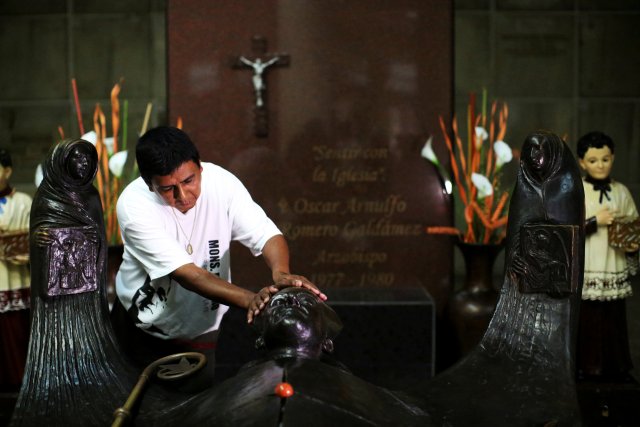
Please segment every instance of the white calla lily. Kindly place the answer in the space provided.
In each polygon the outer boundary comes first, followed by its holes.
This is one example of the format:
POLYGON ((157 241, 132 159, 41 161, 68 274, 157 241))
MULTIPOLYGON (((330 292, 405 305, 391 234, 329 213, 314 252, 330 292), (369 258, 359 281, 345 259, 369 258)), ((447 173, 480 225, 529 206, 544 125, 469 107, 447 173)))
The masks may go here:
POLYGON ((512 151, 509 145, 501 140, 497 140, 493 146, 496 157, 496 169, 498 169, 503 165, 511 161, 513 157, 512 151))
MULTIPOLYGON (((85 140, 91 143, 95 146, 97 143, 97 136, 94 130, 86 133, 81 136, 81 139, 85 140)), ((106 137, 108 138, 104 138, 104 143, 107 149, 107 152, 109 156, 113 154, 113 150, 114 138, 112 137, 106 137)))
POLYGON ((120 178, 122 175, 124 167, 126 163, 128 151, 121 151, 114 154, 109 158, 109 169, 116 177, 120 178))
POLYGON ((104 143, 107 150, 108 155, 110 156, 113 154, 114 138, 112 137, 106 137, 108 138, 104 138, 104 143))
POLYGON ((432 147, 432 142, 433 138, 431 135, 426 142, 424 146, 421 151, 421 156, 426 159, 437 165, 439 165, 440 164, 434 151, 432 147))
POLYGON ((471 179, 474 185, 478 190, 477 198, 480 199, 489 196, 493 194, 493 187, 491 183, 488 178, 483 175, 476 173, 472 173, 471 179))
POLYGON ((442 178, 442 181, 444 185, 444 190, 446 194, 451 194, 453 185, 449 178, 447 173, 439 162, 435 153, 432 146, 433 137, 430 136, 421 151, 421 156, 426 159, 432 162, 436 167, 438 171, 442 178))
POLYGON ((42 164, 38 164, 36 168, 35 175, 35 184, 38 188, 43 179, 43 171, 42 164))
POLYGON ((484 127, 479 126, 475 127, 475 135, 483 141, 487 139, 488 138, 488 134, 485 128, 484 127))
POLYGON ((482 142, 488 139, 488 134, 486 130, 482 127, 480 126, 476 126, 475 129, 475 147, 476 149, 480 149, 482 142))
POLYGON ((95 146, 97 142, 97 136, 95 132, 96 131, 91 131, 82 135, 81 138, 82 139, 93 144, 95 146))

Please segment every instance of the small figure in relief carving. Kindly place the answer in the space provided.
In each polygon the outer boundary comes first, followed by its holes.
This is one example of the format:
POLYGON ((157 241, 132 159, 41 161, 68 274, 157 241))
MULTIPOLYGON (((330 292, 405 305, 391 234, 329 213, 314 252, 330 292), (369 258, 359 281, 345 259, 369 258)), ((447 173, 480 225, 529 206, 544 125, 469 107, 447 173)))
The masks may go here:
POLYGON ((638 245, 634 244, 622 249, 615 249, 609 245, 608 226, 618 217, 638 218, 638 212, 631 194, 626 186, 610 177, 614 159, 614 142, 609 136, 601 132, 590 132, 579 139, 577 149, 580 167, 586 172, 583 182, 586 202, 585 245, 585 268, 580 317, 577 356, 578 378, 583 379, 600 379, 626 381, 631 379, 628 373, 632 367, 628 339, 625 299, 632 295, 630 276, 635 275, 638 269, 638 245))

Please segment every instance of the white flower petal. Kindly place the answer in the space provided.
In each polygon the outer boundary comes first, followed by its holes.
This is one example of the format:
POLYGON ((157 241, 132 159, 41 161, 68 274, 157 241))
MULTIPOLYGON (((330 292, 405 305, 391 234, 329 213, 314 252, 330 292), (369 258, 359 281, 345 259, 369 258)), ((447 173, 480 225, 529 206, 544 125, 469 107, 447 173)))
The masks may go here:
POLYGON ((439 165, 439 162, 435 153, 432 147, 432 142, 433 138, 434 137, 430 136, 421 151, 421 156, 432 162, 437 165, 439 165))
POLYGON ((81 136, 81 140, 82 139, 91 143, 95 146, 97 142, 97 136, 95 132, 96 131, 90 131, 81 136))
POLYGON ((475 127, 475 131, 474 146, 476 150, 480 150, 484 141, 488 138, 488 134, 484 128, 479 126, 475 127))
POLYGON ((104 143, 107 149, 107 152, 110 157, 113 153, 114 139, 113 137, 108 137, 104 139, 104 143))
POLYGON ((472 173, 471 179, 474 185, 478 190, 478 194, 477 196, 479 200, 485 197, 493 194, 493 188, 491 182, 483 175, 476 173, 472 173))
POLYGON ((121 151, 114 154, 110 157, 108 164, 109 164, 109 169, 116 177, 120 178, 122 175, 124 167, 126 163, 128 151, 121 151))
POLYGON ((512 151, 509 145, 501 140, 497 140, 494 144, 493 148, 496 155, 496 168, 500 168, 502 165, 511 161, 513 157, 512 151))
POLYGON ((476 128, 475 126, 475 133, 476 137, 480 139, 482 141, 486 140, 488 138, 488 134, 486 130, 482 127, 481 126, 477 126, 476 128))
POLYGON ((38 164, 35 173, 35 184, 38 188, 43 179, 43 172, 42 165, 40 164, 38 164))

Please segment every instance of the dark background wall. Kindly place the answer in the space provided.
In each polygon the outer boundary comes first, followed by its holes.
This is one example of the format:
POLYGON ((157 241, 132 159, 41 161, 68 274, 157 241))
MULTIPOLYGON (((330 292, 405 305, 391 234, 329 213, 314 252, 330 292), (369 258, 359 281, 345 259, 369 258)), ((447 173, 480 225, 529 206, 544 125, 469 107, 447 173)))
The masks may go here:
MULTIPOLYGON (((614 176, 628 185, 638 204, 640 195, 640 81, 637 77, 640 60, 640 3, 634 0, 456 0, 454 4, 454 106, 462 116, 468 92, 487 87, 490 98, 497 97, 508 102, 510 109, 507 142, 519 147, 528 132, 536 128, 546 128, 566 137, 571 147, 582 133, 596 128, 608 132, 618 144, 614 176)), ((0 4, 0 146, 11 149, 18 165, 13 182, 23 191, 34 192, 33 175, 36 166, 55 139, 60 124, 69 136, 77 134, 69 79, 76 76, 86 123, 91 123, 91 113, 96 102, 108 107, 108 95, 114 83, 125 77, 121 99, 129 99, 130 140, 136 137, 147 102, 154 102, 151 125, 167 123, 166 54, 165 8, 171 0, 124 1, 68 0, 29 1, 4 0, 0 4)), ((629 299, 630 333, 637 374, 640 364, 640 305, 638 296, 629 299)), ((194 77, 213 72, 205 68, 191 70, 194 77)), ((372 2, 371 8, 384 8, 385 1, 372 2)), ((456 252, 456 271, 459 275, 461 262, 456 252)), ((296 2, 297 8, 305 8, 305 2, 296 2)))

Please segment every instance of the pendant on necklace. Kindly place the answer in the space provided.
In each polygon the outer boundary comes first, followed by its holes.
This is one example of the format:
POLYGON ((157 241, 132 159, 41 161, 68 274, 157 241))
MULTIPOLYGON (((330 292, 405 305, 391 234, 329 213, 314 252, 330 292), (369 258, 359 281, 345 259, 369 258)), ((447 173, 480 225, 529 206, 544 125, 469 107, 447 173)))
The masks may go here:
POLYGON ((193 253, 193 249, 191 244, 190 243, 186 246, 186 250, 189 255, 191 255, 193 253))

